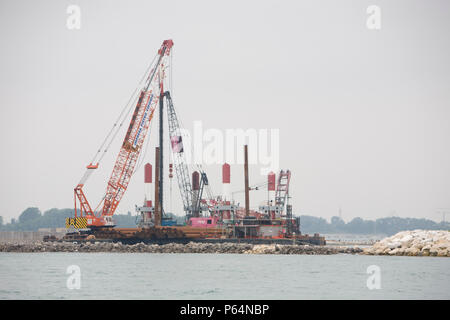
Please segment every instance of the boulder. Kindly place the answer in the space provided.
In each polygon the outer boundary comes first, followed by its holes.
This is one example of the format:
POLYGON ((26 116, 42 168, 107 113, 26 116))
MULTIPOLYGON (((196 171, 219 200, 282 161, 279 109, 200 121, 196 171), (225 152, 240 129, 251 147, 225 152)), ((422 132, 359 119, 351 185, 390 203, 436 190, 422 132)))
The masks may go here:
POLYGON ((374 244, 370 249, 368 248, 364 249, 363 253, 367 254, 384 255, 382 254, 395 255, 422 256, 448 256, 450 248, 450 232, 443 230, 414 230, 412 231, 403 231, 382 240, 374 244))

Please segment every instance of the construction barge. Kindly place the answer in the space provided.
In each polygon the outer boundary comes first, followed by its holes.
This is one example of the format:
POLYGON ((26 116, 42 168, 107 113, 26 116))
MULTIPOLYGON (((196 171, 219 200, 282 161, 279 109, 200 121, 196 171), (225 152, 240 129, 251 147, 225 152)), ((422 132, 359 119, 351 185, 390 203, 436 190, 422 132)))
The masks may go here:
MULTIPOLYGON (((267 179, 267 189, 269 196, 267 203, 261 205, 257 211, 240 207, 233 201, 224 200, 226 195, 212 199, 199 199, 199 205, 186 216, 186 223, 178 226, 175 220, 165 217, 160 211, 162 206, 156 201, 153 207, 150 194, 145 197, 144 205, 136 208, 139 218, 138 226, 134 228, 118 228, 110 226, 92 226, 92 221, 90 217, 84 217, 66 218, 66 228, 71 229, 60 241, 89 242, 95 241, 118 242, 125 244, 133 244, 140 243, 161 245, 171 243, 186 244, 190 242, 211 243, 283 244, 299 244, 326 245, 325 238, 316 233, 312 236, 300 233, 300 218, 292 216, 292 205, 286 202, 289 198, 289 185, 291 174, 289 170, 280 170, 277 184, 275 173, 269 173, 267 179), (274 196, 271 201, 271 192, 274 196)), ((202 194, 205 183, 199 182, 200 176, 207 176, 203 173, 194 172, 192 176, 193 194, 195 198, 202 194)), ((153 182, 151 164, 147 163, 145 167, 145 176, 146 190, 151 189, 153 182)), ((225 190, 230 182, 230 166, 225 163, 222 167, 222 178, 225 190)), ((156 177, 155 186, 155 199, 159 199, 159 185, 156 177)), ((244 147, 245 159, 247 159, 247 146, 244 147)), ((156 161, 156 172, 159 171, 158 161, 156 161)), ((250 186, 245 193, 249 197, 250 186)), ((48 241, 58 240, 47 238, 48 241)), ((246 182, 249 176, 245 174, 246 182)), ((157 149, 156 156, 160 153, 157 149)), ((243 166, 248 166, 246 161, 243 166)))
POLYGON ((173 40, 165 40, 147 72, 130 98, 130 102, 124 109, 92 160, 87 166, 86 172, 74 189, 74 218, 66 218, 67 233, 60 241, 109 241, 126 243, 211 242, 242 242, 266 244, 271 243, 297 243, 325 245, 325 239, 318 234, 312 236, 300 234, 300 219, 292 216, 292 206, 289 202, 289 185, 291 174, 290 170, 280 170, 276 184, 276 173, 270 172, 267 177, 267 189, 249 186, 248 153, 248 146, 244 145, 245 206, 241 207, 234 202, 230 188, 230 164, 224 163, 222 167, 222 181, 223 191, 220 196, 213 196, 206 173, 198 164, 195 170, 190 170, 183 139, 185 139, 170 93, 170 79, 165 79, 172 74, 167 71, 170 65, 173 40), (159 146, 155 148, 155 162, 154 175, 152 164, 146 163, 144 170, 145 194, 143 206, 135 206, 139 219, 136 228, 116 228, 113 216, 127 188, 141 154, 154 113, 158 114, 158 134, 159 146), (93 209, 88 201, 83 189, 88 179, 99 167, 101 161, 122 126, 128 113, 132 116, 109 180, 106 185, 106 191, 98 207, 93 209), (165 209, 163 193, 164 189, 164 114, 167 114, 170 151, 172 162, 168 164, 169 180, 176 176, 185 215, 184 224, 180 225, 170 218, 165 209), (250 210, 249 190, 267 190, 267 200, 256 210, 250 210))
POLYGON ((123 244, 134 244, 139 243, 164 245, 162 244, 175 243, 186 244, 190 242, 209 243, 238 243, 261 244, 299 244, 326 245, 325 238, 316 233, 312 236, 307 235, 297 235, 294 237, 250 237, 238 238, 220 228, 208 229, 187 227, 183 226, 177 227, 173 226, 169 227, 137 228, 116 228, 97 230, 80 230, 68 233, 60 240, 50 236, 44 237, 44 241, 96 242, 120 242, 123 244))

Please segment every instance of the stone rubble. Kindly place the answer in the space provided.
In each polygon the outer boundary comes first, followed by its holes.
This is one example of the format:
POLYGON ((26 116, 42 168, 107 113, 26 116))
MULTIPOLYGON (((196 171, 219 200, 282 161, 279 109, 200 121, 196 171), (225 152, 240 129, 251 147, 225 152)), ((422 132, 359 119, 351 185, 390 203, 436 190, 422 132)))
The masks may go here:
POLYGON ((277 244, 263 245, 256 245, 244 243, 205 243, 189 242, 188 244, 172 243, 162 245, 138 243, 131 245, 123 244, 119 242, 115 243, 111 242, 97 242, 74 243, 70 242, 46 242, 24 243, 0 243, 0 252, 95 252, 148 253, 208 253, 251 254, 298 254, 321 255, 326 255, 342 253, 351 254, 361 253, 362 249, 354 247, 336 246, 293 245, 281 245, 277 244))
POLYGON ((407 256, 427 256, 450 257, 450 231, 432 230, 414 230, 412 231, 403 231, 398 233, 393 236, 386 238, 363 250, 363 254, 370 255, 384 255, 407 256))

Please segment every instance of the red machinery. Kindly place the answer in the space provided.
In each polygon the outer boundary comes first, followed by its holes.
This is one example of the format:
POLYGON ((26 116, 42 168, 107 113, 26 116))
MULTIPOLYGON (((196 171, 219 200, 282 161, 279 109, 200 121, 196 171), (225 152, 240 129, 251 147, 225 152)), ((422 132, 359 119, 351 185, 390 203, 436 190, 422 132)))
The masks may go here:
POLYGON ((173 40, 165 40, 159 50, 151 67, 143 87, 140 92, 129 126, 108 182, 105 195, 99 206, 103 203, 103 205, 100 216, 96 216, 85 195, 82 189, 91 173, 98 168, 99 162, 94 164, 93 160, 87 167, 87 171, 79 183, 74 190, 75 212, 75 219, 78 215, 77 206, 77 199, 79 204, 80 217, 86 218, 86 227, 95 227, 114 226, 112 217, 126 190, 133 173, 153 116, 155 109, 159 102, 163 93, 163 84, 165 76, 165 69, 167 66, 167 60, 173 45, 173 40))

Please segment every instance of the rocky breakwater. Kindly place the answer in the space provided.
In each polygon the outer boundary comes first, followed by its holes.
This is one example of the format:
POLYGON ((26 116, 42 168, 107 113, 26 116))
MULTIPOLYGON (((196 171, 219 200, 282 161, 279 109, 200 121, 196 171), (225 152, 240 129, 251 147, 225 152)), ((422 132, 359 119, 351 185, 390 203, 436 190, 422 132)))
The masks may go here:
POLYGON ((320 255, 326 255, 343 253, 350 254, 354 254, 362 252, 362 249, 354 247, 347 247, 343 246, 339 247, 335 246, 323 246, 301 245, 252 245, 250 249, 243 252, 243 253, 248 254, 297 254, 320 255))
POLYGON ((276 244, 270 245, 257 245, 242 243, 203 243, 191 242, 187 244, 172 243, 161 245, 140 243, 132 245, 126 245, 121 243, 103 242, 90 242, 82 243, 60 242, 36 242, 34 243, 8 243, 0 244, 0 252, 110 252, 133 253, 194 253, 249 254, 294 254, 325 255, 342 253, 351 254, 361 253, 362 249, 356 248, 346 247, 302 245, 280 245, 276 244))
POLYGON ((376 243, 372 247, 364 248, 363 253, 369 255, 385 255, 408 256, 427 256, 450 257, 450 231, 424 230, 415 230, 413 231, 406 231, 400 232, 388 238, 386 238, 376 243))

